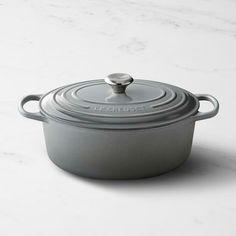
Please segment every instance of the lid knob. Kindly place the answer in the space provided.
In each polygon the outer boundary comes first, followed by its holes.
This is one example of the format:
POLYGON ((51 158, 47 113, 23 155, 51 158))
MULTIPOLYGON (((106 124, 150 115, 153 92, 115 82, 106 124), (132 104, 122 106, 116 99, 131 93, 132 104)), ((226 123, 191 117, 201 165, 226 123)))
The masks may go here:
POLYGON ((133 82, 133 78, 128 74, 122 73, 114 73, 109 75, 105 78, 105 82, 110 85, 113 90, 114 93, 125 93, 125 90, 127 86, 133 82))

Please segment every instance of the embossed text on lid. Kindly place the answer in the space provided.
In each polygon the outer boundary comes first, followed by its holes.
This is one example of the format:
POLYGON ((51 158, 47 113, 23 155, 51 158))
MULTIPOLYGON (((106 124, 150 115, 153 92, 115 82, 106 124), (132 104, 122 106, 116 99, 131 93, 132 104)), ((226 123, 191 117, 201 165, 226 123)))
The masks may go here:
POLYGON ((75 122, 86 122, 114 124, 128 124, 152 122, 163 124, 182 119, 196 112, 199 106, 198 102, 192 94, 180 88, 170 85, 158 82, 143 80, 134 80, 130 75, 118 73, 110 75, 105 80, 93 80, 74 84, 62 87, 52 91, 45 95, 41 102, 41 109, 43 113, 55 119, 62 119, 75 122), (117 86, 124 86, 118 88, 117 86))

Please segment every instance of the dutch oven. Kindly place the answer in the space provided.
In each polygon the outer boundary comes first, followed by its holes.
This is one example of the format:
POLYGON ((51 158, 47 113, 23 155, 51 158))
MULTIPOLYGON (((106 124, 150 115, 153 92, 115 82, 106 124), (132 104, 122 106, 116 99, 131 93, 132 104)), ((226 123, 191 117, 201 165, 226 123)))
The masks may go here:
POLYGON ((116 73, 108 76, 103 80, 93 80, 72 84, 57 88, 45 94, 27 96, 22 99, 19 106, 19 110, 22 115, 28 118, 42 121, 48 155, 53 162, 62 169, 78 175, 95 178, 112 179, 127 179, 149 177, 167 172, 181 165, 188 157, 191 150, 194 129, 196 121, 210 118, 216 115, 219 109, 218 101, 212 95, 201 94, 195 95, 181 88, 168 84, 146 80, 134 80, 129 74, 116 73), (39 101, 39 112, 33 113, 25 110, 24 105, 31 100, 39 101), (209 101, 213 106, 213 110, 206 112, 199 112, 200 100, 209 101))

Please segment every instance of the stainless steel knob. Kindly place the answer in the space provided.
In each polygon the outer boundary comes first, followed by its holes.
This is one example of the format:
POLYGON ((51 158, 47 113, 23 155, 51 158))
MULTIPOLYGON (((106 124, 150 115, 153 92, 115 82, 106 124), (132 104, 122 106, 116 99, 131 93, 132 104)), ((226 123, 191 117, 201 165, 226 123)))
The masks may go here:
POLYGON ((128 74, 122 73, 114 73, 109 75, 105 78, 105 82, 110 85, 113 90, 114 93, 125 93, 126 87, 133 82, 133 78, 128 74))

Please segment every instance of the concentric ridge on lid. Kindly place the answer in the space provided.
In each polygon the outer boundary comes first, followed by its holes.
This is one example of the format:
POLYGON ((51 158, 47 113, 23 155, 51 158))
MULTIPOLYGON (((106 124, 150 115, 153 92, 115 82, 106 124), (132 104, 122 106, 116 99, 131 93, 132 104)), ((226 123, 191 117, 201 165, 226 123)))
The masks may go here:
POLYGON ((93 80, 65 86, 54 90, 44 95, 40 103, 41 112, 53 119, 63 120, 80 124, 96 124, 102 126, 106 124, 111 127, 134 126, 142 126, 148 123, 158 125, 163 125, 183 119, 193 114, 198 110, 199 104, 195 96, 183 89, 167 84, 145 80, 136 80, 121 92, 113 88, 102 80, 93 80))

